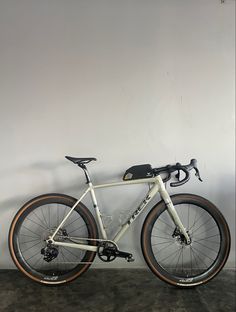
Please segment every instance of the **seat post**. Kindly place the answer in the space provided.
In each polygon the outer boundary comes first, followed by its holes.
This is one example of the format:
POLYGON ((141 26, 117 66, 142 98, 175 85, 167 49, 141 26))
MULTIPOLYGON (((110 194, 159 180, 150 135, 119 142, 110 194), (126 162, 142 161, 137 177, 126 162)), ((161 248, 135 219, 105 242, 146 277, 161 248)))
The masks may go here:
POLYGON ((82 168, 85 174, 86 179, 86 183, 89 184, 91 182, 90 178, 86 165, 82 163, 78 164, 78 166, 82 168))

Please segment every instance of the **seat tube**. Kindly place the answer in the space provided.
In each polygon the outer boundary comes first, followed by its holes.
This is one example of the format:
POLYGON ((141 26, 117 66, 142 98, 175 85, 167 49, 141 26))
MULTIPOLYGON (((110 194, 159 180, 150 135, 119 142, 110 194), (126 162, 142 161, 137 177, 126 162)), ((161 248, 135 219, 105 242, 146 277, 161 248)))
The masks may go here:
POLYGON ((187 242, 188 244, 190 241, 190 240, 189 236, 184 227, 177 213, 170 196, 169 195, 166 189, 161 177, 159 176, 157 176, 158 182, 160 186, 160 190, 159 191, 161 196, 165 203, 167 207, 167 210, 170 216, 174 223, 180 230, 183 235, 184 235, 187 242))
POLYGON ((93 182, 89 182, 89 184, 91 196, 93 203, 97 219, 100 231, 101 231, 102 237, 103 239, 107 239, 107 233, 106 233, 104 225, 102 221, 102 218, 100 210, 99 210, 97 202, 96 197, 92 183, 93 182))

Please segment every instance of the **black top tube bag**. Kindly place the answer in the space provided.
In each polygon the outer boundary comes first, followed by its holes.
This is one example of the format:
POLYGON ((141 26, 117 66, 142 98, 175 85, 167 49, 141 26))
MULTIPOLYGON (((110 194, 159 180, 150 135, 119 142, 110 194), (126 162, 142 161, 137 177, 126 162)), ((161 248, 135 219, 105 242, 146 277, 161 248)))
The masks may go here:
POLYGON ((136 165, 131 167, 127 169, 123 177, 123 180, 131 180, 140 179, 149 178, 153 177, 153 172, 152 168, 150 164, 144 164, 142 165, 136 165))

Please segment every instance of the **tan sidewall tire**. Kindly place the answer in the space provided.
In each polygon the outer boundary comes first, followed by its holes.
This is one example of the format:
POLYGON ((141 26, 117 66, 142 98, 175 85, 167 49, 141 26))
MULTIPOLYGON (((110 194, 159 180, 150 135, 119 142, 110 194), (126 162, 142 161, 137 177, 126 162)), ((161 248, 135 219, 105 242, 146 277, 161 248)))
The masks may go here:
POLYGON ((217 218, 218 224, 220 223, 222 232, 224 236, 224 243, 222 259, 215 269, 208 275, 204 279, 197 281, 189 283, 182 283, 175 279, 168 278, 167 274, 163 275, 156 262, 155 264, 151 258, 149 249, 150 241, 150 225, 155 217, 155 221, 157 216, 166 209, 165 202, 161 201, 151 209, 144 222, 141 235, 141 243, 143 255, 146 262, 153 273, 162 280, 172 285, 180 287, 191 287, 203 284, 209 281, 219 273, 222 269, 227 261, 230 250, 230 234, 228 226, 225 219, 221 213, 214 204, 202 197, 196 195, 190 194, 179 194, 171 196, 173 204, 178 204, 190 201, 189 202, 197 204, 203 207, 207 207, 206 211, 210 211, 213 216, 217 218))
MULTIPOLYGON (((36 205, 40 206, 40 203, 45 203, 45 200, 55 200, 55 202, 60 201, 60 200, 65 202, 72 207, 77 200, 70 196, 62 194, 46 194, 37 197, 33 199, 28 202, 18 211, 13 220, 10 227, 9 232, 9 236, 8 240, 10 253, 13 260, 18 269, 26 276, 35 281, 41 284, 49 285, 53 285, 64 284, 70 282, 78 277, 82 274, 88 269, 91 264, 89 263, 83 265, 82 269, 77 272, 77 273, 70 277, 65 280, 52 282, 50 281, 43 280, 31 274, 23 267, 15 253, 14 244, 14 232, 19 221, 21 217, 24 212, 29 209, 29 210, 34 209, 35 204, 36 205)), ((77 210, 81 211, 86 218, 88 223, 91 227, 91 231, 92 233, 91 238, 98 238, 98 231, 96 223, 93 216, 86 206, 81 203, 78 206, 77 210)), ((96 254, 95 252, 89 252, 89 257, 88 262, 93 262, 94 258, 95 258, 96 254)), ((96 242, 93 243, 95 246, 96 242)))

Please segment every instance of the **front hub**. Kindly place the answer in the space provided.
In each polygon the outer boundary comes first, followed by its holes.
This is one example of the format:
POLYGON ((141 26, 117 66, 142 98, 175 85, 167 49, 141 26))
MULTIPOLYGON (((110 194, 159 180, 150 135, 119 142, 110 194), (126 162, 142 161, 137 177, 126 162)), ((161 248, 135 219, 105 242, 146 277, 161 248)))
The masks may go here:
POLYGON ((172 237, 176 239, 176 242, 180 244, 181 245, 190 245, 192 242, 191 237, 189 231, 186 231, 189 237, 189 242, 187 241, 185 237, 180 231, 178 228, 175 228, 174 233, 173 231, 172 237))

